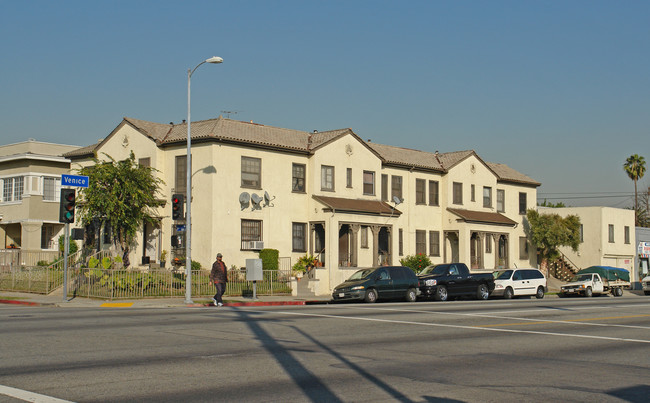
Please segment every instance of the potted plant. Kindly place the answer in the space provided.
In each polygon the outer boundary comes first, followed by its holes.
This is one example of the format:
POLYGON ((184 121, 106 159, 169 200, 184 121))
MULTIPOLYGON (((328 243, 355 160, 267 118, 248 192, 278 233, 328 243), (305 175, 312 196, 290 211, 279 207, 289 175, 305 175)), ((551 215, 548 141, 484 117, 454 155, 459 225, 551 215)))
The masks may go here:
POLYGON ((294 274, 297 278, 301 278, 304 274, 306 272, 314 267, 316 259, 313 255, 305 255, 300 257, 296 263, 292 267, 294 274))
POLYGON ((166 250, 162 250, 160 258, 160 266, 161 268, 165 268, 167 255, 167 251, 166 250))

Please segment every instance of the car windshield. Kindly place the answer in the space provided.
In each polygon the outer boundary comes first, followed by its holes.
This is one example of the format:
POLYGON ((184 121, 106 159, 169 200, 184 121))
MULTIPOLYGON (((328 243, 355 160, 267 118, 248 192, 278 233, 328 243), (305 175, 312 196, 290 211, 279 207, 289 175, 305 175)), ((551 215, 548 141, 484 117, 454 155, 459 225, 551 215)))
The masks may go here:
POLYGON ((348 281, 353 280, 357 280, 365 278, 371 274, 374 270, 375 269, 361 269, 363 270, 359 270, 353 274, 353 275, 348 278, 348 281))
POLYGON ((430 274, 439 275, 447 274, 447 269, 448 271, 449 265, 444 264, 446 265, 431 265, 422 270, 419 274, 422 275, 426 275, 430 274))
POLYGON ((497 275, 496 279, 503 280, 507 280, 511 278, 513 271, 511 270, 505 270, 507 271, 499 272, 495 272, 497 275))
POLYGON ((588 281, 592 279, 592 275, 590 274, 580 274, 582 275, 577 275, 573 277, 572 281, 588 281))

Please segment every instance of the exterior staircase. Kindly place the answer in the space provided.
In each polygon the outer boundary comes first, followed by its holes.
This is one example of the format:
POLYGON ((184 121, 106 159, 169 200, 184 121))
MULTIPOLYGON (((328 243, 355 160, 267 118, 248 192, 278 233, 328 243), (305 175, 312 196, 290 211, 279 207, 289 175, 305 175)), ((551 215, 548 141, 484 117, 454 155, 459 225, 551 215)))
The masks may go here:
POLYGON ((556 261, 549 263, 548 267, 550 275, 562 281, 570 281, 573 277, 580 269, 575 266, 565 255, 561 255, 556 261))
POLYGON ((309 279, 307 275, 306 275, 297 280, 297 297, 306 299, 315 297, 316 295, 309 287, 309 279))

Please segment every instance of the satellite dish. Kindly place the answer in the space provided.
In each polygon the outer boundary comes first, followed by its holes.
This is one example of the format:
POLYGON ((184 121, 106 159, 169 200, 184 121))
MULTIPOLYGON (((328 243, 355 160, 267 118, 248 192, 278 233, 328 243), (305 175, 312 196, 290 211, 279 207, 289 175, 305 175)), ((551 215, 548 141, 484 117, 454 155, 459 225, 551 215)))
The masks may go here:
POLYGON ((260 208, 260 204, 263 199, 258 195, 254 193, 251 196, 251 198, 253 205, 254 210, 255 208, 259 209, 260 208))
POLYGON ((393 202, 396 204, 394 205, 398 205, 402 203, 402 201, 399 197, 395 196, 393 196, 393 202))
POLYGON ((268 204, 270 201, 270 196, 266 190, 264 193, 264 199, 266 204, 268 204))
POLYGON ((241 206, 242 211, 243 210, 249 206, 250 199, 250 195, 246 192, 242 192, 239 197, 239 201, 241 206))

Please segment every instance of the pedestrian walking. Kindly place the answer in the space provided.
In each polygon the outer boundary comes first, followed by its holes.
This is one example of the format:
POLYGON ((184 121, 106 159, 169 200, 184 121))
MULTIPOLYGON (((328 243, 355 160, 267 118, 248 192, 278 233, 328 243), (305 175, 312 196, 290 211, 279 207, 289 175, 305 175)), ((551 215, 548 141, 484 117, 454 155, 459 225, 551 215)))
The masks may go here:
POLYGON ((222 254, 218 253, 216 258, 217 260, 213 263, 212 268, 210 275, 210 283, 215 285, 216 293, 212 299, 215 306, 223 306, 222 296, 225 290, 226 284, 228 280, 227 277, 227 268, 225 264, 222 259, 222 254))

